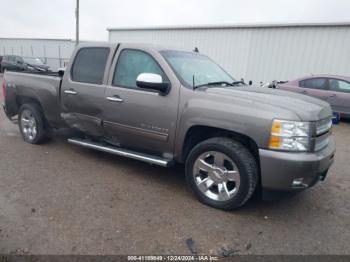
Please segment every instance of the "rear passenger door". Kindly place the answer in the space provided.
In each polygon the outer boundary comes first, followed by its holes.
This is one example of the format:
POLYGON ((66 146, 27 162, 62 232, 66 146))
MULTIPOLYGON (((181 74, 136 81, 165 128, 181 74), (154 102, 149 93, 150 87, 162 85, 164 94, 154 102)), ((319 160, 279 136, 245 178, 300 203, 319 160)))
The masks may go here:
POLYGON ((329 93, 328 102, 331 104, 333 111, 342 113, 346 114, 350 114, 350 83, 347 81, 339 79, 337 79, 331 78, 333 79, 329 79, 329 93))
POLYGON ((327 101, 328 96, 329 98, 328 83, 328 78, 320 77, 317 77, 313 78, 306 79, 299 81, 299 86, 301 87, 299 91, 301 93, 327 101))
POLYGON ((67 124, 80 130, 87 134, 94 136, 102 136, 102 123, 101 119, 102 111, 102 106, 105 102, 104 96, 105 86, 107 75, 107 66, 112 58, 112 51, 110 47, 83 47, 76 52, 74 60, 65 73, 62 85, 61 95, 62 111, 61 115, 67 124))

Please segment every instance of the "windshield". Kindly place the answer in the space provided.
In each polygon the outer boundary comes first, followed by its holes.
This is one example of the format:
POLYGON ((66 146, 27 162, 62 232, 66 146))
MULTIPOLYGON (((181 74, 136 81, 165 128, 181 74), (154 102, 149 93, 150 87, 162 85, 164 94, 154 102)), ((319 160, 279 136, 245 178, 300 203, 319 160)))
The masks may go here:
POLYGON ((27 57, 23 57, 24 62, 28 64, 37 65, 43 65, 43 62, 38 58, 27 57))
POLYGON ((209 58, 206 56, 198 53, 181 51, 166 50, 160 52, 167 61, 171 66, 182 82, 187 86, 197 86, 204 85, 208 83, 219 82, 226 82, 231 83, 236 81, 219 66, 209 58))

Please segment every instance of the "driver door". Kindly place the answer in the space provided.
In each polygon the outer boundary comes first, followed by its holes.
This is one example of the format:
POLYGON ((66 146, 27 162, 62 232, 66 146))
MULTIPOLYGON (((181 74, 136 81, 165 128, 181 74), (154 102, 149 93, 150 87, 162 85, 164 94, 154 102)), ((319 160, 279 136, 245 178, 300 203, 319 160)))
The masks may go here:
POLYGON ((121 48, 118 52, 110 73, 110 79, 105 92, 105 102, 103 126, 106 138, 110 142, 119 146, 133 149, 144 152, 171 157, 173 151, 178 110, 180 84, 176 78, 172 76, 168 67, 164 59, 156 52, 152 50, 144 50, 128 48, 121 48), (155 90, 143 89, 137 87, 136 82, 137 77, 143 73, 151 73, 161 75, 163 82, 170 82, 171 86, 168 94, 161 94, 155 90))

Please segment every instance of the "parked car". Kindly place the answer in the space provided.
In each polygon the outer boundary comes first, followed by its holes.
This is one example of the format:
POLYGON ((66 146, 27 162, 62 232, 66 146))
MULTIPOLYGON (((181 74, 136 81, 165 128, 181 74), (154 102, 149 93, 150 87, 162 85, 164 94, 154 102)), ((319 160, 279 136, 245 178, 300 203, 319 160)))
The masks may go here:
POLYGON ((246 203, 258 187, 262 186, 264 199, 283 192, 292 193, 299 192, 324 179, 334 159, 335 143, 331 130, 332 111, 328 103, 315 98, 274 89, 244 86, 241 81, 237 81, 206 56, 199 53, 175 50, 139 44, 99 44, 79 44, 62 78, 58 74, 37 74, 14 72, 5 72, 3 87, 5 99, 4 110, 10 119, 17 115, 20 130, 24 141, 33 144, 46 142, 52 128, 71 127, 79 130, 85 135, 67 139, 70 143, 166 167, 176 162, 185 164, 187 182, 200 201, 217 208, 226 209, 236 208, 246 203))
POLYGON ((40 71, 45 72, 49 71, 49 66, 45 65, 39 58, 31 57, 23 57, 15 55, 5 55, 2 60, 0 65, 0 71, 3 72, 6 70, 17 71, 40 71))
POLYGON ((350 77, 343 76, 327 75, 314 75, 301 78, 278 85, 278 88, 281 89, 304 94, 318 98, 328 102, 331 106, 334 112, 341 113, 345 117, 350 117, 350 77))

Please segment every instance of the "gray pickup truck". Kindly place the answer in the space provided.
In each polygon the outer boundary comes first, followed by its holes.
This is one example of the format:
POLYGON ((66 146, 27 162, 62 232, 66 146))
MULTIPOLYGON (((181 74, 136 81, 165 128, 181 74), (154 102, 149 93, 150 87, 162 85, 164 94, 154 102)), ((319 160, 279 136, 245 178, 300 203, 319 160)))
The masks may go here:
POLYGON ((270 198, 283 193, 299 192, 324 179, 334 159, 335 143, 331 130, 332 124, 332 112, 328 103, 311 97, 279 90, 256 88, 235 80, 219 66, 206 56, 199 53, 175 50, 150 45, 101 43, 81 45, 77 47, 64 73, 47 73, 5 72, 3 90, 5 98, 4 107, 7 116, 12 120, 17 114, 20 131, 25 142, 39 144, 47 140, 53 129, 69 127, 79 130, 82 135, 68 139, 69 143, 139 160, 166 167, 176 163, 184 163, 187 182, 199 200, 211 206, 222 209, 232 209, 242 206, 259 187, 265 198, 270 198))

